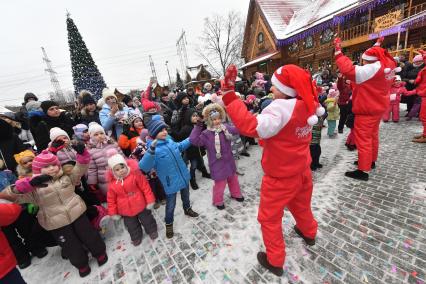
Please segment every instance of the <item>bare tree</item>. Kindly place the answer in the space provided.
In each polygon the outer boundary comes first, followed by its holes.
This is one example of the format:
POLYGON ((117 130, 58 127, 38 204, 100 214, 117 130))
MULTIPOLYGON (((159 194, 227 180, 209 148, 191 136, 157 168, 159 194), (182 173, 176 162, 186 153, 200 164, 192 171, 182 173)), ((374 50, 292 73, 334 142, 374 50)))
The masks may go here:
POLYGON ((204 60, 206 61, 210 69, 219 77, 224 74, 227 67, 231 64, 235 64, 239 67, 243 62, 241 57, 241 53, 244 31, 244 23, 241 14, 233 11, 224 16, 216 14, 211 17, 205 18, 204 26, 204 30, 201 37, 200 36, 201 44, 196 49, 197 54, 204 60))

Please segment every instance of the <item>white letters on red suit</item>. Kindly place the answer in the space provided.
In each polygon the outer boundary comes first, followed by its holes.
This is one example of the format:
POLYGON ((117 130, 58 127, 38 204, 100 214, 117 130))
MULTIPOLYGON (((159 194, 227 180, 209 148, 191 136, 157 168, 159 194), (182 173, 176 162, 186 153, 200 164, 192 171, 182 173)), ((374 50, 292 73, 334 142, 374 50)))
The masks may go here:
POLYGON ((260 138, 265 139, 275 136, 289 121, 291 119, 296 102, 296 99, 276 99, 262 111, 262 113, 257 116, 257 125, 256 130, 260 138))

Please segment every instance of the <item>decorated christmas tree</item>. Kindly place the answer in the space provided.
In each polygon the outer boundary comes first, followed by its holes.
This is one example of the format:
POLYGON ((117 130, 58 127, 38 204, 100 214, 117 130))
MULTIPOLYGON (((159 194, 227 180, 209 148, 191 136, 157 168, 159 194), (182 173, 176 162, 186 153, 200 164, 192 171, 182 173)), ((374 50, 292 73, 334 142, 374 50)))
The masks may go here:
POLYGON ((185 89, 183 80, 181 78, 179 72, 177 72, 176 77, 176 88, 180 90, 184 90, 185 89))
POLYGON ((68 13, 66 23, 67 21, 68 41, 69 45, 74 89, 77 96, 81 90, 89 90, 94 94, 96 99, 99 99, 102 95, 102 91, 106 86, 103 78, 99 71, 76 26, 68 13))

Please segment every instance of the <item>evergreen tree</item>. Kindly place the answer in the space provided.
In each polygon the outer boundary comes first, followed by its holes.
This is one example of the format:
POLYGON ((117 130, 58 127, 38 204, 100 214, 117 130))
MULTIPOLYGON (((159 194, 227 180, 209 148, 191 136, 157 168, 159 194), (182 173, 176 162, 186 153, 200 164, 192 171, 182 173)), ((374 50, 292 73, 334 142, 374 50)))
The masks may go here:
POLYGON ((178 73, 177 71, 176 80, 176 88, 180 90, 184 90, 185 89, 183 80, 180 77, 179 71, 178 73))
POLYGON ((94 94, 96 99, 102 98, 102 90, 107 87, 103 78, 99 71, 76 26, 68 13, 66 23, 67 21, 68 41, 69 45, 72 69, 73 82, 75 93, 77 96, 81 90, 89 90, 94 94))

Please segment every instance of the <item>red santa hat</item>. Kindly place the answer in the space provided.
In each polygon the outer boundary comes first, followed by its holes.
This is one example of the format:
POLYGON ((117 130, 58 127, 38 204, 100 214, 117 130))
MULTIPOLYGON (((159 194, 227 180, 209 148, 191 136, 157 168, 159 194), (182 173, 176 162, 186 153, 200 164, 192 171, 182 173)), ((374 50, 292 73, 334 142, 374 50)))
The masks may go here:
POLYGON ((315 125, 318 121, 318 117, 324 114, 325 110, 320 105, 318 101, 318 97, 315 86, 312 82, 311 76, 309 72, 295 65, 289 64, 291 65, 286 65, 279 68, 275 71, 271 79, 272 84, 281 92, 291 97, 298 97, 302 99, 305 103, 311 116, 306 120, 310 126, 315 125))
POLYGON ((380 37, 374 45, 370 48, 365 51, 362 56, 362 59, 369 61, 380 61, 383 65, 385 67, 384 72, 389 74, 392 70, 396 73, 397 73, 401 71, 401 67, 396 67, 396 63, 394 58, 389 54, 387 50, 381 47, 382 42, 384 41, 384 37, 380 37))

